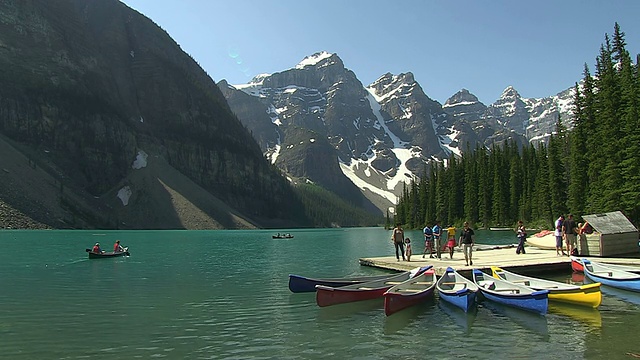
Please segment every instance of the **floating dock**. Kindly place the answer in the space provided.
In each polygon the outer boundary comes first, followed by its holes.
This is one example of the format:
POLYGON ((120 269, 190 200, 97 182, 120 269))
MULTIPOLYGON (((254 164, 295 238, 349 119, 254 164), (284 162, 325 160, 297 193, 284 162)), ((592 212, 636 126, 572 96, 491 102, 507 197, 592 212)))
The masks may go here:
MULTIPOLYGON (((451 260, 448 252, 442 254, 442 260, 427 257, 423 258, 421 253, 411 255, 411 261, 396 260, 395 253, 391 256, 359 259, 360 265, 398 271, 406 271, 421 266, 432 265, 438 275, 442 275, 448 266, 465 275, 470 274, 472 269, 478 269, 490 273, 491 266, 497 266, 523 274, 532 274, 556 271, 571 271, 571 259, 566 256, 557 256, 555 250, 550 250, 526 247, 526 254, 515 254, 516 246, 501 246, 479 245, 477 250, 474 246, 472 257, 473 265, 466 266, 464 256, 461 250, 457 248, 451 260)), ((610 257, 584 257, 597 262, 623 265, 640 266, 639 254, 634 258, 610 257)))

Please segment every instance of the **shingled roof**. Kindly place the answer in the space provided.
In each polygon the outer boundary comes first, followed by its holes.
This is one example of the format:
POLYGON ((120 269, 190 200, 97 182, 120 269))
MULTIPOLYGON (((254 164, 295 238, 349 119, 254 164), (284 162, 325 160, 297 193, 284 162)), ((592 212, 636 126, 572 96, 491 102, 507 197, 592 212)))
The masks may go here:
POLYGON ((638 232, 638 231, 631 222, 627 219, 623 213, 619 211, 615 211, 615 212, 587 215, 582 216, 595 230, 603 234, 612 234, 634 232, 638 232))

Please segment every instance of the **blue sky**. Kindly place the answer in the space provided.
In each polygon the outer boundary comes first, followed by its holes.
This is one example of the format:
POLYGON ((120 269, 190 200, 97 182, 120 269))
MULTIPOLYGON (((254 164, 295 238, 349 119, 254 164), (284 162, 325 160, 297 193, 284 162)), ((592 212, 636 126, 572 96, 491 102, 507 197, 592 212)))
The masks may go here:
POLYGON ((543 97, 555 94, 571 86, 582 78, 584 63, 588 64, 593 73, 595 61, 606 32, 611 35, 616 21, 626 35, 627 49, 634 59, 640 51, 640 0, 539 0, 535 1, 505 0, 478 1, 464 0, 320 0, 122 0, 128 5, 150 18, 164 29, 188 53, 193 56, 216 82, 225 79, 232 84, 246 83, 256 74, 276 72, 292 68, 306 56, 321 51, 336 52, 366 87, 387 71, 394 74, 412 72, 428 96, 442 103, 462 88, 466 88, 486 104, 493 103, 507 86, 514 86, 523 97, 543 97))

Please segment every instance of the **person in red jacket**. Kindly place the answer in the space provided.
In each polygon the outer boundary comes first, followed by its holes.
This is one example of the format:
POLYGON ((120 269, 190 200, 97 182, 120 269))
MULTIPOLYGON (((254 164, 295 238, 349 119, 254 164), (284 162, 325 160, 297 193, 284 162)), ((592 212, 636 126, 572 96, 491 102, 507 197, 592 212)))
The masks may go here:
POLYGON ((116 240, 115 244, 114 245, 114 252, 124 252, 124 248, 120 245, 120 240, 116 240))
POLYGON ((98 243, 96 243, 93 248, 92 251, 94 253, 95 253, 99 254, 103 252, 101 248, 100 249, 100 244, 98 243))

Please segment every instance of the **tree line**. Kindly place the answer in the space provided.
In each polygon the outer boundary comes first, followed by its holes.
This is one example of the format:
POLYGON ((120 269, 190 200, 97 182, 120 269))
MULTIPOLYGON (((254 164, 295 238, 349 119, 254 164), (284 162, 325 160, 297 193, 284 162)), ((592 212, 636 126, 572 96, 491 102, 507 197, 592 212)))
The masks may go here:
POLYGON ((396 208, 394 221, 410 228, 420 228, 426 224, 433 225, 437 219, 443 224, 457 224, 467 220, 477 227, 512 226, 521 219, 531 227, 550 228, 558 215, 571 213, 577 216, 620 210, 637 226, 640 222, 640 88, 639 71, 640 55, 636 55, 635 64, 626 48, 625 35, 616 22, 612 39, 607 33, 596 60, 595 75, 585 63, 582 82, 575 84, 573 104, 573 126, 569 131, 558 117, 555 131, 550 137, 548 143, 519 147, 512 141, 488 148, 478 145, 473 150, 468 147, 461 157, 452 156, 445 162, 433 162, 420 178, 405 187, 396 208))

